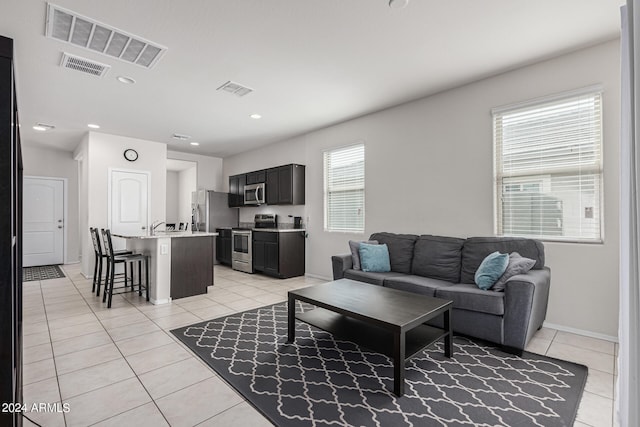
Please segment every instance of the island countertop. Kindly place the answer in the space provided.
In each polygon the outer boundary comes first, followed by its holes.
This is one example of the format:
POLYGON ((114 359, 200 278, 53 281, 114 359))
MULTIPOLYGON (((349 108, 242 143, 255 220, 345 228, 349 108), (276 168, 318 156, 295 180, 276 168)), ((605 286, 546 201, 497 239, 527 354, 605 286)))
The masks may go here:
POLYGON ((128 235, 114 234, 112 236, 127 239, 148 239, 171 238, 200 237, 218 236, 220 233, 210 232, 182 232, 179 231, 175 232, 157 232, 152 235, 128 235))

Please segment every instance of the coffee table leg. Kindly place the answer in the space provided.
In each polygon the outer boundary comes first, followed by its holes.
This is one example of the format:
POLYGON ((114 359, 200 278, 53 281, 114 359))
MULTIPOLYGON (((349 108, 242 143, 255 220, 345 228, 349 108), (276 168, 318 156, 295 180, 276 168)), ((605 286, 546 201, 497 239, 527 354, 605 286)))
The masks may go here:
POLYGON ((293 343, 295 338, 295 298, 289 294, 288 299, 288 336, 287 343, 293 343))
POLYGON ((405 382, 404 378, 405 370, 405 347, 406 341, 405 332, 399 331, 394 334, 394 355, 393 359, 394 367, 394 393, 399 397, 403 396, 405 382))
POLYGON ((444 329, 448 332, 445 338, 445 347, 444 345, 445 356, 449 358, 453 356, 453 335, 451 319, 451 309, 449 309, 444 312, 444 329))

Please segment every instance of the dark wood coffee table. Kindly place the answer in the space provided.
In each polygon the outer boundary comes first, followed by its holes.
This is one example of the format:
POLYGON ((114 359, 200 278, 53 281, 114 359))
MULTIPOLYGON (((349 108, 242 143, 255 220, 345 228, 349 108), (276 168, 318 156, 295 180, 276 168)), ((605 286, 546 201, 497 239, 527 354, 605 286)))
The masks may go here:
POLYGON ((392 358, 394 367, 394 393, 398 396, 404 395, 404 385, 405 361, 426 347, 444 338, 444 352, 446 357, 451 357, 453 353, 451 315, 453 309, 451 301, 383 287, 346 279, 334 281, 288 292, 288 343, 293 343, 295 336, 295 318, 331 333, 338 338, 351 341, 392 358), (424 322, 444 313, 444 329, 424 325, 424 322), (303 313, 295 313, 295 300, 306 302, 318 307, 303 313))

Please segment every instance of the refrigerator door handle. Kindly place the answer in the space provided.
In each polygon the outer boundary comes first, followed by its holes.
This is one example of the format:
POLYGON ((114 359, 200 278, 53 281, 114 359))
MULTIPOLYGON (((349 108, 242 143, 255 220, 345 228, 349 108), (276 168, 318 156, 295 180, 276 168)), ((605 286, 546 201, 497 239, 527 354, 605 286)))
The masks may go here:
POLYGON ((199 231, 200 221, 200 213, 199 204, 196 202, 195 204, 194 219, 196 231, 199 231))

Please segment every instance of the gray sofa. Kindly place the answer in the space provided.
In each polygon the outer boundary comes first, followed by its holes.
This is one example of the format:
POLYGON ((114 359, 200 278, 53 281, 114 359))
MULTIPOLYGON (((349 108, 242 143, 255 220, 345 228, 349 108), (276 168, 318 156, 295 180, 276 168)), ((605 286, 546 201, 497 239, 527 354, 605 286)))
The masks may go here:
MULTIPOLYGON (((352 269, 352 254, 332 255, 333 280, 344 278, 445 299, 453 301, 453 328, 456 333, 478 338, 499 344, 508 352, 521 354, 534 333, 541 327, 546 315, 550 283, 550 269, 545 267, 544 246, 540 241, 531 239, 498 237, 475 237, 464 239, 442 236, 375 233, 369 238, 388 245, 390 257, 391 271, 383 273, 367 272, 352 269), (514 276, 507 281, 504 292, 479 289, 474 282, 474 275, 482 260, 489 254, 496 251, 503 253, 518 252, 524 257, 536 260, 534 267, 527 273, 514 276)), ((441 324, 442 319, 436 319, 435 324, 441 324)))

